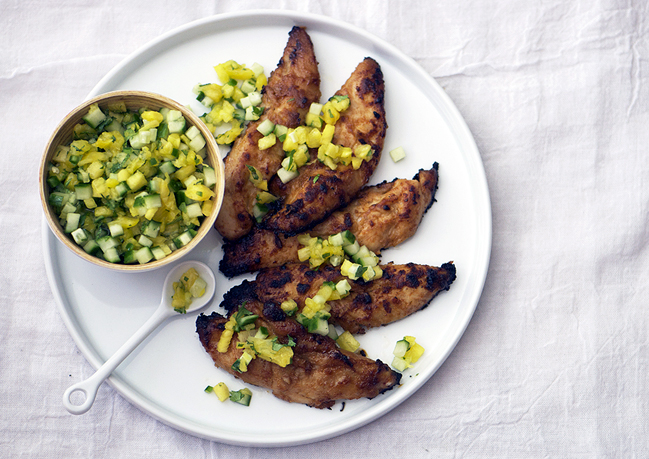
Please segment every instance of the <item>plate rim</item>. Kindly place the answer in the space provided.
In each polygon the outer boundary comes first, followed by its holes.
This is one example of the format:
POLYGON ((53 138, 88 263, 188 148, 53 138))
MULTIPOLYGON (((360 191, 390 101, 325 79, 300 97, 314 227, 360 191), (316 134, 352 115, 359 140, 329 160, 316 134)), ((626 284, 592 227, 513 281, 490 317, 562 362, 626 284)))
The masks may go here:
MULTIPOLYGON (((465 159, 473 159, 469 163, 474 169, 471 177, 479 181, 475 186, 482 191, 476 195, 484 200, 478 208, 482 211, 475 219, 482 224, 484 233, 476 247, 476 251, 483 250, 475 259, 478 276, 468 301, 472 307, 466 309, 454 338, 441 359, 426 375, 415 380, 408 389, 384 402, 375 404, 354 417, 335 423, 329 428, 323 428, 311 435, 285 435, 271 441, 267 439, 255 443, 248 438, 243 441, 220 435, 212 429, 170 412, 138 394, 118 376, 112 374, 107 381, 119 394, 137 408, 166 425, 194 436, 233 445, 261 447, 280 447, 311 443, 335 437, 359 428, 388 413, 420 389, 437 371, 453 351, 464 334, 475 312, 487 278, 492 246, 492 213, 489 190, 483 162, 473 136, 456 106, 437 82, 413 59, 388 42, 349 23, 326 16, 289 10, 276 10, 256 9, 214 15, 192 21, 166 32, 135 50, 109 71, 92 89, 87 98, 98 95, 107 84, 117 78, 137 61, 148 60, 148 54, 161 46, 173 46, 174 39, 183 42, 182 36, 208 24, 216 24, 235 19, 242 20, 258 17, 291 20, 300 25, 318 24, 344 30, 348 33, 379 46, 392 57, 408 63, 410 68, 417 72, 417 77, 423 79, 443 102, 443 107, 449 112, 441 114, 446 122, 450 122, 452 130, 464 134, 455 140, 461 141, 465 159)), ((43 249, 48 280, 60 313, 65 325, 82 354, 95 369, 103 363, 96 351, 87 341, 64 303, 62 294, 56 282, 57 277, 52 260, 52 244, 57 242, 52 236, 43 216, 43 249)))

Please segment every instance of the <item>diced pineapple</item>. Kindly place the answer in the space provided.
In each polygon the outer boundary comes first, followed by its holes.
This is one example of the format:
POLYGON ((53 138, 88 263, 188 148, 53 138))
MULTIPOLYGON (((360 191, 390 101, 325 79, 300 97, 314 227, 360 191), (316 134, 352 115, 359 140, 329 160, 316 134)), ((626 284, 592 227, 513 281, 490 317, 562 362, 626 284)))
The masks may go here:
POLYGON ((325 123, 329 125, 333 125, 337 122, 340 117, 340 113, 329 100, 328 102, 324 104, 322 111, 323 115, 322 117, 325 123))
POLYGON ((360 344, 353 336, 349 331, 345 331, 337 338, 336 342, 341 349, 349 351, 354 353, 360 348, 360 344))
POLYGON ((202 202, 208 200, 214 196, 214 192, 204 185, 200 183, 195 183, 188 186, 185 192, 187 197, 196 201, 202 202))
POLYGON ((130 189, 130 190, 134 192, 138 190, 147 185, 147 180, 143 173, 138 170, 127 179, 126 182, 130 189))
POLYGON ((88 166, 87 171, 89 175, 90 179, 92 179, 93 180, 103 176, 105 168, 104 167, 103 163, 99 161, 94 161, 88 166))
POLYGON ((327 124, 322 131, 321 138, 321 144, 329 143, 332 142, 335 129, 334 125, 330 124, 327 124))
POLYGON ((225 383, 221 382, 219 382, 216 386, 212 387, 215 394, 221 402, 228 400, 230 395, 229 390, 225 383))
POLYGON ((147 110, 149 111, 145 111, 141 114, 142 120, 146 121, 141 128, 140 131, 147 131, 153 128, 158 127, 165 117, 158 111, 153 111, 147 110))
POLYGON ((276 137, 274 133, 270 133, 270 134, 263 137, 258 141, 258 146, 259 150, 265 150, 271 147, 276 144, 276 137))

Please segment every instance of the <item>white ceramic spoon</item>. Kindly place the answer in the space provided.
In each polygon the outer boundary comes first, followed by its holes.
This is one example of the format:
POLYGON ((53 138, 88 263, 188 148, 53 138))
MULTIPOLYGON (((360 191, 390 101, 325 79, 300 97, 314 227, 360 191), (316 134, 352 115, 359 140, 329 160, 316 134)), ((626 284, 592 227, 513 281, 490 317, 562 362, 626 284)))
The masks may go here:
POLYGON ((171 306, 171 299, 173 292, 173 283, 178 281, 183 273, 192 267, 196 269, 201 277, 207 284, 206 291, 202 297, 194 298, 187 312, 195 312, 205 307, 211 300, 214 295, 216 281, 213 271, 206 265, 197 261, 187 261, 176 266, 170 271, 164 282, 162 298, 159 306, 150 319, 127 341, 90 377, 84 381, 74 384, 66 390, 63 396, 63 404, 68 411, 73 414, 82 414, 88 411, 93 404, 99 387, 103 382, 128 355, 148 336, 166 320, 171 317, 180 315, 171 306), (80 404, 73 403, 71 395, 76 392, 80 392, 85 396, 85 400, 80 404))

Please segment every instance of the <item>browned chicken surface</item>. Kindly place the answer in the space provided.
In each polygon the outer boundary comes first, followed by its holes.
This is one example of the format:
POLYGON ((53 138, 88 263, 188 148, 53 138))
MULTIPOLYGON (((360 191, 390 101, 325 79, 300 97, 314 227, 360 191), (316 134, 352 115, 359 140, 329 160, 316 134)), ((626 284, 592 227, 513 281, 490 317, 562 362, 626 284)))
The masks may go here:
MULTIPOLYGON (((438 166, 436 162, 430 170, 420 170, 412 180, 398 179, 373 186, 363 188, 349 205, 344 208, 334 212, 321 223, 309 230, 311 236, 325 237, 349 229, 356 237, 360 245, 364 245, 377 254, 383 249, 396 246, 414 235, 425 212, 433 203, 438 181, 438 166)), ((288 236, 268 230, 256 228, 241 239, 223 244, 224 256, 220 263, 220 270, 228 277, 265 268, 275 267, 298 261, 298 251, 300 247, 297 236, 288 236)))
MULTIPOLYGON (((438 267, 409 263, 404 265, 391 264, 381 265, 383 276, 370 282, 350 281, 352 287, 350 295, 341 299, 327 302, 331 307, 331 321, 353 334, 362 333, 368 328, 386 325, 408 316, 426 307, 440 292, 448 290, 456 277, 456 269, 454 263, 450 262, 438 267)), ((315 270, 310 269, 308 264, 297 263, 278 268, 273 268, 261 271, 250 285, 262 302, 273 302, 278 304, 290 298, 296 301, 300 310, 304 305, 304 299, 314 297, 324 282, 337 282, 343 278, 339 269, 327 265, 315 270)))
POLYGON ((225 159, 225 191, 222 207, 215 224, 216 228, 225 239, 232 240, 239 238, 249 232, 255 223, 251 213, 258 190, 254 184, 250 182, 247 165, 255 167, 263 179, 269 180, 278 170, 284 157, 281 142, 263 151, 258 149, 258 142, 262 135, 257 129, 258 125, 266 119, 270 119, 274 123, 294 128, 302 124, 305 116, 312 102, 317 102, 320 98, 320 77, 311 39, 303 28, 295 27, 289 32, 289 39, 277 67, 271 74, 262 94, 262 105, 265 110, 259 121, 249 123, 243 134, 235 140, 230 152, 225 159))
POLYGON ((337 209, 348 204, 362 187, 368 182, 380 159, 387 127, 384 105, 384 80, 379 64, 371 58, 365 58, 357 67, 336 95, 348 96, 350 100, 350 107, 342 113, 336 125, 333 143, 352 148, 365 144, 371 145, 374 153, 369 161, 364 161, 357 171, 350 166, 339 165, 335 171, 319 161, 314 161, 300 168, 299 176, 285 184, 275 177, 271 183, 271 193, 282 198, 282 204, 277 212, 268 216, 262 222, 262 226, 270 230, 291 234, 296 234, 315 225, 337 209))
POLYGON ((289 342, 289 336, 294 342, 292 362, 285 368, 257 357, 250 362, 245 372, 239 373, 231 367, 243 352, 236 348, 236 333, 225 353, 218 352, 217 345, 227 319, 215 312, 208 316, 202 314, 197 318, 196 327, 201 343, 212 358, 216 366, 225 370, 247 383, 270 389, 275 396, 285 401, 299 403, 318 408, 329 408, 338 400, 350 400, 362 398, 373 398, 398 384, 401 376, 382 362, 340 349, 331 338, 309 333, 293 319, 286 316, 276 302, 260 302, 249 283, 245 282, 225 295, 222 305, 233 314, 244 302, 246 309, 260 316, 256 321, 256 327, 266 327, 271 335, 277 336, 279 342, 285 344, 289 342))

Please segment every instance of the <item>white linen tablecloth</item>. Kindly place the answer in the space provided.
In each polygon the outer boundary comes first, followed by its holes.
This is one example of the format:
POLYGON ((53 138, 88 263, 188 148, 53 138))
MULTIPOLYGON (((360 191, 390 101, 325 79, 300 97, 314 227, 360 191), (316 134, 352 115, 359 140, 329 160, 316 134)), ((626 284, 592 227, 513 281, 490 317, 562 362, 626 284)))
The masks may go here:
POLYGON ((649 281, 649 232, 647 222, 649 199, 649 63, 649 24, 647 4, 644 0, 554 0, 288 1, 246 0, 177 2, 3 0, 0 4, 0 146, 1 213, 0 336, 0 457, 94 458, 105 457, 305 458, 338 455, 349 457, 503 457, 649 457, 649 281), (483 295, 466 333, 441 369, 410 399, 377 421, 336 438, 308 445, 274 449, 234 447, 197 438, 170 428, 132 406, 106 384, 98 392, 104 406, 77 417, 66 413, 60 398, 67 386, 92 374, 92 369, 77 349, 61 319, 47 281, 41 245, 41 214, 36 172, 44 147, 57 122, 84 99, 102 76, 137 48, 180 25, 211 15, 260 8, 284 8, 324 15, 352 24, 387 41, 417 61, 444 88, 466 120, 483 158, 493 209, 493 241, 491 262, 483 295))

